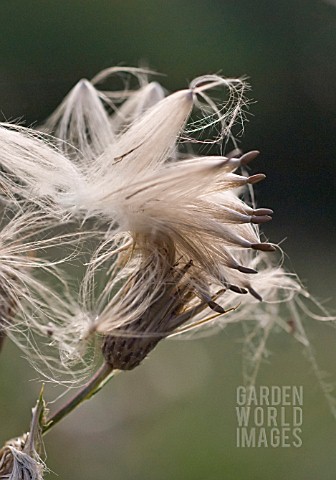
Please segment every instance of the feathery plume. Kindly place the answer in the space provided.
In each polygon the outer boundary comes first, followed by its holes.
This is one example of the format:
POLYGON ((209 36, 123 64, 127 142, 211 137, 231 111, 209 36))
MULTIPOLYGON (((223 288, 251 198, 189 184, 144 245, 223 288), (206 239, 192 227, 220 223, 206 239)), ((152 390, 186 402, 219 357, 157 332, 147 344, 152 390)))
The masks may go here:
MULTIPOLYGON (((39 211, 12 212, 7 208, 2 214, 0 225, 0 322, 1 343, 7 336, 22 349, 31 363, 48 378, 54 379, 65 373, 61 356, 69 355, 68 349, 62 339, 66 332, 66 322, 76 309, 68 281, 64 271, 61 266, 64 262, 69 261, 77 254, 76 250, 79 239, 83 239, 85 235, 80 233, 60 233, 55 230, 54 218, 41 215, 39 211), (55 329, 63 333, 54 345, 52 334, 55 329)), ((78 359, 83 366, 85 361, 78 359)), ((74 375, 70 372, 70 378, 74 375)))
MULTIPOLYGON (((196 79, 189 90, 178 92, 156 102, 138 118, 134 117, 128 128, 120 129, 100 157, 91 163, 86 172, 89 184, 86 199, 81 204, 86 213, 111 222, 107 240, 99 249, 87 273, 83 289, 83 303, 87 305, 97 269, 111 258, 113 263, 107 283, 100 298, 93 301, 97 315, 88 329, 107 335, 103 347, 104 357, 118 369, 134 368, 160 340, 180 328, 183 333, 205 323, 208 306, 215 311, 217 320, 227 311, 218 303, 218 299, 225 304, 237 302, 237 294, 251 293, 242 303, 251 309, 251 298, 271 300, 271 296, 285 283, 298 293, 302 289, 293 278, 290 283, 282 268, 268 270, 269 277, 278 275, 279 280, 265 290, 262 281, 257 280, 255 289, 250 277, 258 272, 251 265, 262 264, 261 258, 275 250, 274 246, 260 241, 258 225, 271 220, 272 210, 263 208, 252 208, 240 199, 236 191, 264 179, 262 174, 247 177, 233 173, 257 156, 258 152, 250 152, 240 158, 212 157, 195 157, 180 161, 178 139, 186 132, 207 127, 207 122, 222 122, 225 128, 231 127, 242 108, 243 83, 233 83, 239 99, 230 120, 227 112, 215 107, 205 91, 219 85, 230 86, 230 82, 213 76, 196 79), (198 94, 212 111, 211 115, 183 130, 195 103, 199 104, 198 94), (244 251, 250 250, 248 257, 244 251)), ((124 104, 124 111, 137 100, 136 94, 124 104)), ((140 90, 139 98, 144 98, 140 90)))
MULTIPOLYGON (((245 175, 246 167, 259 153, 255 150, 242 155, 237 152, 227 156, 198 156, 191 147, 186 155, 186 146, 203 141, 198 135, 210 128, 217 130, 214 139, 206 139, 205 143, 213 143, 230 135, 232 126, 243 117, 245 82, 238 79, 224 79, 215 75, 200 77, 191 82, 189 88, 164 96, 164 90, 156 83, 148 83, 147 72, 136 72, 141 78, 138 91, 110 92, 97 90, 97 83, 105 80, 117 69, 108 69, 91 81, 81 80, 43 127, 59 139, 32 133, 29 129, 6 127, 5 131, 11 142, 5 159, 0 155, 0 161, 8 175, 1 176, 2 188, 31 201, 62 218, 94 219, 106 237, 93 255, 81 287, 81 308, 74 312, 72 307, 67 309, 60 324, 54 326, 51 336, 54 343, 60 345, 65 357, 72 358, 90 336, 97 333, 103 336, 103 353, 107 362, 117 369, 130 369, 139 364, 163 337, 197 331, 201 327, 251 320, 267 330, 276 323, 285 324, 279 313, 279 303, 285 303, 291 310, 300 296, 309 296, 295 276, 288 273, 269 257, 278 248, 270 243, 261 241, 259 226, 271 220, 273 211, 268 208, 258 208, 243 201, 243 193, 265 178, 263 174, 245 175), (228 89, 229 94, 226 101, 219 103, 212 98, 211 92, 217 88, 228 89), (101 271, 105 277, 99 294, 97 281, 101 271), (54 181, 48 174, 53 167, 57 173, 54 181), (201 112, 201 117, 189 121, 194 112, 201 112), (117 108, 115 98, 125 102, 117 108), (25 161, 18 165, 19 154, 25 161), (8 163, 8 155, 17 159, 8 163)), ((294 335, 303 343, 308 343, 302 328, 297 328, 294 335)))
POLYGON ((85 186, 85 182, 81 173, 75 164, 53 146, 49 138, 34 130, 16 125, 0 123, 0 165, 1 169, 0 180, 0 192, 3 198, 15 205, 21 202, 31 203, 51 214, 56 214, 55 206, 72 203, 73 191, 80 192, 85 186))
POLYGON ((114 132, 107 113, 103 104, 109 105, 109 99, 102 93, 95 89, 93 85, 86 79, 81 79, 65 98, 61 104, 43 125, 43 130, 48 133, 52 134, 59 140, 57 143, 59 148, 66 154, 75 160, 79 160, 89 162, 98 155, 100 155, 104 150, 114 139, 114 132))

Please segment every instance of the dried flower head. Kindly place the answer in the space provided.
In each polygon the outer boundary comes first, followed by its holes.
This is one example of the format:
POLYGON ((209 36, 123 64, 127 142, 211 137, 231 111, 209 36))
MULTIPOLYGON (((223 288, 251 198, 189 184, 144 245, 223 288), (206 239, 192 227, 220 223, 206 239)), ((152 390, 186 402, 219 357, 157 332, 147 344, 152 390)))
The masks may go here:
MULTIPOLYGON (((80 219, 83 223, 92 218, 103 236, 88 265, 80 290, 79 308, 67 307, 61 313, 58 309, 50 334, 52 343, 60 346, 64 360, 80 357, 84 342, 96 333, 103 336, 103 353, 106 361, 116 369, 132 369, 140 363, 161 339, 232 322, 256 321, 258 333, 253 339, 250 355, 255 365, 259 365, 266 339, 275 323, 294 334, 299 341, 309 346, 297 309, 302 297, 309 297, 295 275, 287 273, 274 253, 280 247, 262 240, 258 226, 272 219, 272 209, 255 207, 250 194, 254 185, 265 178, 264 174, 247 175, 249 164, 258 154, 257 150, 242 154, 237 151, 227 155, 200 155, 195 145, 204 143, 216 146, 221 139, 229 137, 232 127, 243 117, 245 81, 212 75, 196 78, 187 89, 167 95, 159 83, 147 81, 146 72, 130 70, 139 77, 139 88, 113 92, 97 88, 119 69, 108 69, 91 80, 80 80, 43 127, 43 134, 22 127, 4 126, 0 130, 0 163, 4 171, 0 178, 3 193, 17 205, 22 200, 60 220, 80 219), (281 302, 287 306, 297 326, 292 330, 279 312, 281 302), (226 90, 228 94, 222 102, 215 99, 219 89, 226 90)), ((253 382, 256 372, 254 368, 245 374, 253 382)))
MULTIPOLYGON (((97 315, 87 325, 88 331, 104 334, 103 352, 106 360, 118 369, 133 369, 162 338, 215 325, 244 320, 255 320, 265 331, 276 322, 287 325, 279 315, 278 303, 285 302, 294 309, 296 296, 307 294, 294 275, 288 274, 269 255, 276 247, 260 240, 259 225, 272 219, 272 209, 256 207, 241 200, 248 188, 265 178, 263 174, 246 176, 246 165, 258 155, 257 151, 240 156, 197 156, 191 148, 187 156, 183 152, 187 143, 195 141, 194 133, 213 125, 222 125, 222 134, 228 134, 244 105, 244 82, 237 80, 225 80, 215 76, 206 76, 192 81, 190 88, 163 98, 163 89, 155 83, 149 83, 130 95, 123 105, 108 115, 102 108, 114 96, 105 91, 103 96, 89 81, 81 81, 47 123, 48 128, 67 145, 75 138, 79 156, 90 160, 83 169, 88 185, 85 199, 78 199, 77 209, 107 225, 106 240, 98 249, 87 272, 82 288, 83 302, 86 306, 96 288, 96 273, 106 264, 111 263, 107 281, 99 298, 93 295, 92 304, 97 315), (208 92, 219 86, 229 88, 230 94, 224 109, 210 98, 208 92), (94 115, 82 118, 88 96, 88 104, 99 103, 99 122, 94 115), (194 107, 201 107, 202 118, 187 124, 194 107), (86 121, 88 134, 77 129, 86 121), (104 129, 98 126, 105 122, 104 129)), ((306 337, 299 327, 294 333, 300 341, 307 344, 306 337)), ((100 80, 106 80, 109 71, 96 77, 100 80)))
POLYGON ((47 469, 38 452, 43 449, 43 445, 41 435, 40 421, 44 413, 44 402, 41 394, 36 406, 32 409, 32 420, 29 432, 18 438, 8 441, 0 450, 0 479, 13 480, 43 480, 43 473, 47 469))

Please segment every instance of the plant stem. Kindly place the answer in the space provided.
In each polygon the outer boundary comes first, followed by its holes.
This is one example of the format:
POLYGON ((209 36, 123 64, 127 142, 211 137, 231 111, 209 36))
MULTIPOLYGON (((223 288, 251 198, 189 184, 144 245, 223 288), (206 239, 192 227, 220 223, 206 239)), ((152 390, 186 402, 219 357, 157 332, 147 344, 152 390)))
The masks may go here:
POLYGON ((113 367, 106 363, 104 363, 88 382, 81 388, 77 394, 47 420, 43 426, 42 424, 42 434, 45 434, 53 427, 76 408, 76 407, 99 391, 100 389, 105 383, 109 378, 113 371, 113 367))
POLYGON ((3 328, 0 325, 0 352, 1 352, 6 336, 6 334, 3 328))

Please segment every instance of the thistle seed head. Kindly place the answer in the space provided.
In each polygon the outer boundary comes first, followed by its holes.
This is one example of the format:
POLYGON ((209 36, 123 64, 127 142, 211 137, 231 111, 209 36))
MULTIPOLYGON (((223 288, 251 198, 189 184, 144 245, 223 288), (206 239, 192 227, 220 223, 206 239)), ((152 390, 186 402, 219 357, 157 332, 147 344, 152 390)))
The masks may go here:
MULTIPOLYGON (((239 79, 225 79, 215 75, 198 76, 187 88, 168 95, 159 84, 148 80, 149 72, 141 69, 108 68, 89 81, 81 79, 42 128, 43 132, 6 124, 0 125, 0 186, 3 200, 17 212, 30 208, 33 225, 38 226, 38 217, 68 224, 70 229, 78 229, 78 222, 91 228, 95 221, 97 247, 88 263, 80 289, 79 299, 73 297, 61 271, 51 264, 27 258, 27 252, 66 241, 47 232, 42 243, 27 242, 25 230, 30 219, 23 214, 21 228, 22 238, 4 249, 0 271, 0 285, 6 300, 5 316, 11 317, 13 307, 17 315, 13 328, 6 327, 15 339, 18 319, 29 340, 31 330, 47 340, 47 348, 57 347, 61 353, 56 361, 46 354, 44 358, 48 371, 63 371, 64 365, 78 360, 86 366, 83 343, 96 333, 103 336, 103 353, 106 361, 116 369, 132 369, 142 361, 160 340, 168 336, 204 331, 233 322, 254 321, 265 335, 276 323, 289 331, 279 312, 279 304, 283 303, 300 324, 295 308, 307 294, 295 275, 286 272, 273 253, 280 248, 262 239, 259 227, 272 219, 273 210, 266 208, 257 208, 250 199, 253 186, 266 178, 263 173, 246 175, 246 167, 260 153, 255 150, 242 154, 239 148, 228 154, 201 156, 196 148, 199 143, 217 144, 232 137, 232 127, 244 117, 246 83, 239 79), (138 79, 139 89, 102 90, 110 76, 126 72, 138 79), (32 274, 35 268, 50 269, 64 287, 62 298, 32 274), (211 93, 219 88, 229 93, 219 101, 211 93), (97 279, 103 277, 101 289, 97 279)), ((307 344, 303 328, 290 329, 298 340, 307 344)), ((2 235, 5 244, 9 237, 4 228, 0 236, 0 256, 2 235)))

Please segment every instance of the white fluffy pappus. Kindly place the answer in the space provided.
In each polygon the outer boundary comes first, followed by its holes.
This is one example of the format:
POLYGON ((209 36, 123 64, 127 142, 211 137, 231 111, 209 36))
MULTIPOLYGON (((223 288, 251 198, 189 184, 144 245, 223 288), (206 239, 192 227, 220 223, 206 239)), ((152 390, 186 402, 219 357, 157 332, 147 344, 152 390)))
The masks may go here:
MULTIPOLYGON (((48 379, 68 378, 71 384, 74 374, 64 366, 63 357, 70 356, 67 331, 68 321, 78 309, 72 297, 69 280, 62 267, 65 262, 70 262, 76 256, 79 242, 86 237, 86 233, 62 233, 55 231, 55 219, 42 214, 38 211, 27 210, 14 213, 7 208, 2 214, 0 225, 0 349, 7 336, 23 351, 32 365, 48 379), (56 329, 59 333, 57 343, 54 342, 53 333, 56 329)), ((82 367, 77 369, 77 375, 88 367, 83 359, 77 356, 77 363, 82 367)), ((78 349, 78 339, 76 340, 76 353, 78 349)))
MULTIPOLYGON (((92 300, 96 313, 93 329, 105 335, 163 337, 179 326, 177 333, 197 330, 201 327, 219 325, 237 321, 254 320, 263 328, 278 319, 287 331, 291 329, 279 314, 279 303, 294 303, 297 295, 308 296, 297 279, 267 257, 275 247, 260 241, 258 224, 270 220, 272 211, 268 209, 256 209, 243 202, 239 196, 240 190, 263 179, 261 174, 245 177, 234 172, 257 156, 257 152, 251 152, 240 158, 190 156, 182 161, 179 157, 179 142, 186 143, 186 135, 207 127, 210 123, 222 125, 224 130, 230 128, 239 115, 244 104, 242 93, 245 89, 240 81, 230 83, 213 75, 193 81, 190 89, 174 93, 163 100, 161 91, 155 83, 144 86, 110 116, 110 125, 122 116, 124 128, 115 128, 107 147, 86 169, 89 186, 86 198, 80 203, 86 213, 110 223, 106 241, 96 253, 83 286, 83 303, 87 303, 95 284, 95 275, 105 262, 112 261, 109 278, 101 296, 92 300), (232 87, 229 99, 229 112, 215 105, 206 92, 219 85, 232 87), (200 101, 206 102, 206 116, 188 126, 187 122, 194 105, 200 101), (224 309, 236 307, 229 315, 224 315, 224 309), (150 109, 140 108, 151 99, 150 109), (133 322, 137 323, 137 331, 129 330, 133 322), (209 306, 215 310, 215 314, 209 315, 209 306), (144 326, 138 326, 141 319, 144 326)), ((302 343, 308 344, 306 338, 296 328, 295 335, 302 343)), ((74 119, 78 114, 77 107, 84 97, 73 108, 74 119)), ((70 130, 76 126, 64 118, 70 130)), ((100 94, 91 88, 90 93, 98 98, 100 94)), ((69 137, 62 135, 62 141, 68 141, 69 137)))
POLYGON ((60 213, 60 209, 55 206, 72 203, 73 191, 80 192, 85 186, 85 181, 82 174, 75 164, 54 147, 49 137, 31 129, 12 124, 0 123, 0 165, 1 169, 0 180, 0 193, 3 198, 15 205, 21 202, 26 204, 31 203, 40 207, 43 211, 53 215, 60 213))
MULTIPOLYGON (((297 310, 301 298, 309 296, 295 276, 286 272, 278 261, 271 258, 275 245, 261 241, 259 225, 271 220, 272 210, 255 206, 242 201, 242 193, 264 178, 263 174, 245 176, 245 166, 258 155, 255 150, 244 155, 196 155, 190 145, 203 141, 199 134, 212 126, 217 130, 214 139, 206 139, 204 143, 212 143, 229 134, 234 123, 240 119, 245 105, 243 81, 234 79, 227 80, 214 75, 196 78, 188 88, 164 97, 165 91, 155 82, 148 82, 144 75, 137 91, 111 92, 98 90, 97 83, 116 71, 108 70, 90 82, 81 80, 43 127, 59 139, 35 133, 21 127, 8 127, 4 129, 12 134, 9 154, 15 161, 0 158, 4 169, 10 172, 15 181, 2 180, 3 188, 42 207, 46 206, 58 217, 94 218, 106 236, 93 256, 81 287, 81 307, 76 314, 68 310, 62 322, 52 330, 52 342, 61 345, 66 357, 80 356, 83 341, 95 332, 106 337, 103 348, 106 360, 121 369, 134 368, 161 339, 171 335, 178 335, 236 322, 249 322, 255 324, 261 340, 250 355, 251 363, 260 364, 268 334, 277 323, 303 343, 309 347, 297 310), (217 88, 229 89, 228 100, 216 102, 210 93, 217 88), (280 307, 283 302, 296 322, 293 328, 280 307), (57 171, 56 182, 47 172, 57 171), (189 120, 200 111, 201 118, 189 120), (117 98, 125 100, 119 107, 117 98)), ((255 377, 255 369, 246 375, 252 382, 255 377)))

